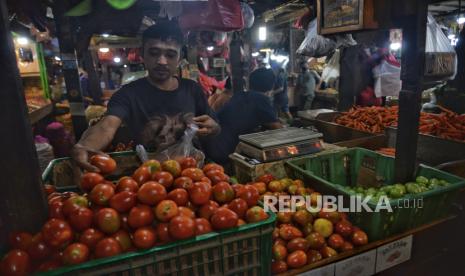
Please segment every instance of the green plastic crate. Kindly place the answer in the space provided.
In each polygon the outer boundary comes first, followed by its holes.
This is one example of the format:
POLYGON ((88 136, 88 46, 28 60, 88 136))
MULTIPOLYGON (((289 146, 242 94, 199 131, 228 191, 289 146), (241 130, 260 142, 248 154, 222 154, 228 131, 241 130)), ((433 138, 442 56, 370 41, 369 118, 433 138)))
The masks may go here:
MULTIPOLYGON (((450 185, 414 195, 409 194, 399 199, 391 199, 390 202, 393 212, 382 210, 378 212, 360 212, 349 213, 351 221, 362 229, 366 231, 371 241, 382 239, 392 235, 397 234, 444 217, 448 215, 456 197, 459 189, 465 186, 465 180, 461 178, 425 165, 419 165, 415 176, 424 176, 428 178, 436 178, 448 181, 450 185), (420 203, 419 199, 422 199, 423 208, 398 208, 400 207, 413 206, 420 203)), ((339 152, 313 157, 303 157, 289 161, 285 164, 287 172, 290 177, 302 179, 305 183, 323 194, 349 196, 342 186, 357 186, 358 171, 367 169, 375 179, 373 186, 394 184, 394 158, 379 154, 372 151, 360 148, 353 148, 339 152)), ((374 211, 376 204, 370 202, 366 204, 374 211)))
MULTIPOLYGON (((276 217, 274 213, 268 212, 269 218, 261 222, 243 225, 239 227, 219 232, 214 232, 142 251, 127 253, 112 257, 90 261, 79 265, 64 267, 38 275, 179 275, 271 275, 272 232, 274 229, 276 217)), ((59 185, 56 180, 66 183, 73 183, 68 178, 73 176, 70 169, 71 164, 69 158, 60 158, 52 161, 42 176, 44 183, 56 184, 61 191, 77 189, 76 185, 59 185)), ((138 166, 139 162, 134 152, 124 152, 110 155, 117 160, 120 169, 112 175, 115 179, 119 177, 118 173, 138 166)))

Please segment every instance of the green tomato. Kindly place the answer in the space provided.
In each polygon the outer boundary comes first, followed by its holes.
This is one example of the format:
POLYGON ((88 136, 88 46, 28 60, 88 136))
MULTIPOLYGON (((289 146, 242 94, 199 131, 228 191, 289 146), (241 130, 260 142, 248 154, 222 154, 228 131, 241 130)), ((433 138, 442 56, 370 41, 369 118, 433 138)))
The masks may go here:
POLYGON ((410 183, 405 184, 406 189, 407 193, 416 194, 421 192, 421 190, 420 186, 416 183, 408 182, 410 183))
POLYGON ((439 183, 441 186, 447 186, 451 184, 445 180, 440 180, 439 183))
POLYGON ((433 190, 440 187, 440 185, 436 184, 431 184, 428 186, 429 190, 433 190))
POLYGON ((405 193, 405 188, 401 189, 403 188, 397 187, 392 188, 389 192, 389 196, 393 198, 398 198, 402 197, 405 193))
POLYGON ((380 188, 381 193, 382 192, 388 192, 392 187, 392 185, 387 185, 380 188))
POLYGON ((416 178, 416 182, 422 184, 428 184, 429 182, 428 178, 427 178, 423 176, 419 176, 416 178))
POLYGON ((364 191, 365 191, 363 187, 359 186, 358 185, 355 189, 356 192, 359 193, 364 193, 364 191))
POLYGON ((406 189, 404 185, 402 184, 396 184, 395 183, 394 188, 397 189, 401 190, 404 195, 406 193, 406 189))
POLYGON ((436 178, 431 178, 429 183, 431 184, 429 185, 440 185, 440 181, 436 178))

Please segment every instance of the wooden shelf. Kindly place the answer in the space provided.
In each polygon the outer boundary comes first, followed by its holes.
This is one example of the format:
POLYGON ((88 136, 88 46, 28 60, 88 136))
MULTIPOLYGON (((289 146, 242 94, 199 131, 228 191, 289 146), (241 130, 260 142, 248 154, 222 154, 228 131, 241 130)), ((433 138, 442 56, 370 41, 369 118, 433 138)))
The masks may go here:
POLYGON ((50 103, 40 108, 29 113, 29 116, 31 124, 35 124, 36 123, 51 113, 53 109, 53 107, 52 103, 50 103))

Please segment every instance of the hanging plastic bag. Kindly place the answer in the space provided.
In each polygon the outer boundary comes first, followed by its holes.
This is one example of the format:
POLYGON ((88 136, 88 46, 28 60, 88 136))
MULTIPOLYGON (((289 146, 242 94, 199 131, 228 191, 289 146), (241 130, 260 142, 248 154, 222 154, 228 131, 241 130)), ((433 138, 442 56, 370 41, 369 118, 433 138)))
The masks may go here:
POLYGON ((205 156, 202 151, 199 150, 194 147, 193 140, 198 130, 198 126, 194 124, 191 124, 185 129, 184 134, 179 142, 156 154, 155 156, 157 160, 162 161, 170 160, 170 159, 179 161, 182 157, 193 157, 197 162, 197 167, 203 167, 205 156))
POLYGON ((425 51, 425 76, 430 77, 434 77, 440 79, 454 79, 457 71, 457 56, 454 48, 450 43, 450 41, 443 32, 431 14, 429 14, 427 24, 426 44, 425 51))
POLYGON ((327 83, 329 83, 334 80, 340 77, 340 51, 336 50, 332 57, 329 60, 326 66, 323 70, 321 78, 321 80, 327 83))
POLYGON ((372 71, 375 82, 374 88, 376 97, 389 96, 398 96, 401 89, 402 83, 400 77, 401 72, 401 68, 398 64, 389 62, 385 59, 383 59, 380 64, 374 67, 372 71))
POLYGON ((241 5, 242 15, 244 20, 244 24, 245 28, 251 28, 253 25, 255 17, 254 16, 254 12, 252 8, 247 3, 243 2, 241 2, 240 5, 241 5))
POLYGON ((201 2, 196 2, 195 4, 185 3, 183 8, 184 12, 179 18, 179 25, 182 30, 187 31, 209 30, 214 31, 224 31, 226 32, 244 29, 244 20, 242 14, 240 2, 236 0, 209 0, 206 5, 201 2))
POLYGON ((336 50, 336 43, 330 39, 326 38, 317 34, 317 23, 316 18, 310 22, 306 37, 296 52, 302 55, 312 57, 320 57, 325 56, 332 51, 336 50))

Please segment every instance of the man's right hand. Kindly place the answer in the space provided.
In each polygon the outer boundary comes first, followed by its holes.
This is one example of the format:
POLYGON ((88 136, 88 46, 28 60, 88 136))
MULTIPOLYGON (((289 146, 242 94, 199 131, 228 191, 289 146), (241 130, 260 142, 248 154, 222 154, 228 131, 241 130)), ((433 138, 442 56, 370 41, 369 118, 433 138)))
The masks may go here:
POLYGON ((78 143, 74 145, 71 152, 71 156, 72 158, 80 168, 90 172, 99 172, 99 169, 89 163, 89 157, 96 154, 104 155, 108 155, 100 151, 92 149, 86 146, 84 146, 78 143))

